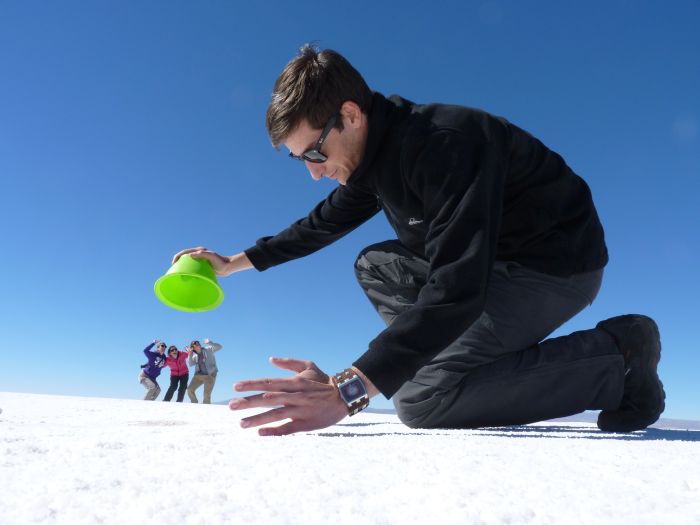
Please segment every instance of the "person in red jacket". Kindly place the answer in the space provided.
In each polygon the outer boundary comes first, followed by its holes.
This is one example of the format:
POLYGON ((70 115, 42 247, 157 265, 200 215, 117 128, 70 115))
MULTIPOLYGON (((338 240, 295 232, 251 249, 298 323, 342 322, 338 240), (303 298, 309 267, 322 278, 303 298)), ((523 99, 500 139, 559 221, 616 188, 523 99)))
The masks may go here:
POLYGON ((177 402, 183 402, 185 391, 188 383, 189 375, 187 360, 189 352, 179 351, 176 346, 171 345, 168 349, 165 365, 169 367, 171 371, 170 384, 163 401, 170 402, 176 389, 178 389, 177 402))

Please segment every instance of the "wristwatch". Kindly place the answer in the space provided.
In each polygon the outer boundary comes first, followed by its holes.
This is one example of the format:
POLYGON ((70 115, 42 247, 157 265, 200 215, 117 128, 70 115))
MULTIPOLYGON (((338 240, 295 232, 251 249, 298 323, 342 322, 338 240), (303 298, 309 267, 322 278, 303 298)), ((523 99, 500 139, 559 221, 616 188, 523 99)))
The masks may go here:
POLYGON ((339 391, 341 397, 345 403, 349 414, 351 417, 369 406, 369 396, 364 384, 359 376, 350 368, 348 368, 339 373, 334 376, 334 381, 339 391))

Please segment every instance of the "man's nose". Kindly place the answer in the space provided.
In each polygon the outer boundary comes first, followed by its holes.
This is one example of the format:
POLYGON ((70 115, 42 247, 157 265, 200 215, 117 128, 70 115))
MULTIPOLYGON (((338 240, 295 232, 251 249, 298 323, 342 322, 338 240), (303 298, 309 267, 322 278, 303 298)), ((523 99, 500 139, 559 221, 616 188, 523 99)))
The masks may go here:
POLYGON ((321 179, 323 175, 324 171, 323 165, 318 163, 313 163, 305 161, 306 166, 312 178, 317 181, 321 179))

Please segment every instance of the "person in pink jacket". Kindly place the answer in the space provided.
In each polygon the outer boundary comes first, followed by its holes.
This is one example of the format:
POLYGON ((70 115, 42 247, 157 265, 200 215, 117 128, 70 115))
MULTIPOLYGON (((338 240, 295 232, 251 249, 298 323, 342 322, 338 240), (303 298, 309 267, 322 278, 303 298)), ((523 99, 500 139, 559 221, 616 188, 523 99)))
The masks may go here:
POLYGON ((180 351, 172 344, 168 349, 165 366, 169 367, 171 371, 170 384, 163 401, 170 402, 176 389, 178 390, 177 401, 182 403, 189 378, 189 373, 187 359, 190 352, 180 351))

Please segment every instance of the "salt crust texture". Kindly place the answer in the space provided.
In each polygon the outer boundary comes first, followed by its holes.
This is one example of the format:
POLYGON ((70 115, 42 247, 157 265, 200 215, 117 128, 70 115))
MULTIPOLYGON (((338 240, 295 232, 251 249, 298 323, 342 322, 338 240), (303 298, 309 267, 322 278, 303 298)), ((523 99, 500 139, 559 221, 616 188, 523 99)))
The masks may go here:
POLYGON ((237 423, 243 415, 220 405, 200 405, 108 399, 0 393, 0 525, 51 524, 360 524, 700 524, 700 431, 657 429, 625 435, 604 434, 588 423, 543 423, 519 427, 473 430, 421 430, 404 427, 394 415, 363 413, 324 430, 284 437, 261 438, 252 430, 241 430, 237 423))

